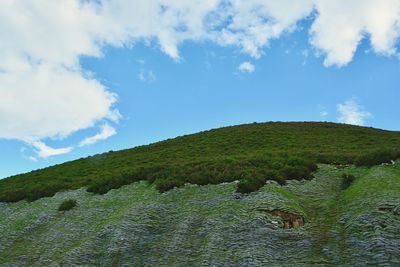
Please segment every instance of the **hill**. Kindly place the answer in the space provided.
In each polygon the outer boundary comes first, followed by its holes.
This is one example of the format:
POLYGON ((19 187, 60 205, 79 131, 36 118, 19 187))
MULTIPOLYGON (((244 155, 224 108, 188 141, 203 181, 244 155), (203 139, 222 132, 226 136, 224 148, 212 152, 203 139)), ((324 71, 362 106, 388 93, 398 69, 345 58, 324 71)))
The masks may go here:
POLYGON ((61 192, 52 197, 42 198, 34 202, 0 203, 0 266, 255 266, 398 266, 400 262, 400 244, 398 235, 400 227, 400 161, 393 165, 370 167, 347 167, 339 168, 329 165, 321 165, 311 181, 290 180, 285 187, 271 181, 256 192, 244 195, 235 193, 237 182, 202 186, 188 185, 160 194, 152 183, 138 182, 98 195, 87 192, 83 189, 61 192), (355 180, 346 190, 341 187, 343 173, 356 176, 355 180), (76 207, 67 211, 59 211, 59 207, 69 199, 76 200, 76 207))
POLYGON ((87 187, 89 192, 106 193, 111 189, 142 180, 154 183, 156 188, 162 192, 189 183, 203 185, 240 180, 237 191, 246 193, 257 190, 264 185, 266 180, 274 180, 281 184, 285 184, 287 180, 311 179, 318 163, 372 165, 389 161, 400 157, 400 133, 370 128, 331 123, 303 122, 284 123, 278 122, 258 123, 221 128, 176 138, 148 145, 120 151, 101 154, 34 171, 0 180, 0 201, 13 202, 25 199, 34 200, 47 196, 53 196, 56 192, 87 187))
POLYGON ((5 179, 0 182, 0 266, 396 266, 400 264, 400 245, 398 234, 400 227, 400 160, 394 162, 400 155, 400 133, 370 128, 330 123, 260 123, 228 127, 202 132, 131 149, 107 153, 73 161, 5 179))

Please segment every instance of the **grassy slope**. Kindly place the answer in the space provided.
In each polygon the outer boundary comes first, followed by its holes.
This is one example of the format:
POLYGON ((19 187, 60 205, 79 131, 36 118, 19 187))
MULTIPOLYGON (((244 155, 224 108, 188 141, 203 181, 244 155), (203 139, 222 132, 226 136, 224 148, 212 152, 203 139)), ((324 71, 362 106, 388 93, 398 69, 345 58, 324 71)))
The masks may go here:
POLYGON ((279 170, 287 165, 286 158, 294 156, 310 159, 316 162, 331 163, 352 163, 357 157, 378 149, 400 149, 400 133, 369 128, 330 123, 261 123, 221 128, 196 134, 185 136, 131 149, 107 153, 69 162, 48 168, 0 180, 0 201, 17 201, 23 199, 35 199, 45 196, 50 196, 59 191, 79 188, 85 186, 92 187, 98 192, 104 192, 138 180, 148 180, 166 188, 188 182, 200 184, 217 183, 236 180, 245 177, 254 177, 266 175, 264 171, 268 169, 279 170))
POLYGON ((39 266, 57 264, 99 265, 160 266, 271 266, 301 266, 395 266, 399 263, 400 247, 398 241, 398 230, 400 226, 400 217, 393 210, 380 212, 378 208, 392 205, 400 212, 400 162, 393 166, 386 166, 338 169, 328 165, 321 165, 315 179, 308 181, 291 181, 284 188, 274 183, 266 185, 259 190, 240 199, 234 198, 235 183, 204 186, 188 186, 159 195, 154 186, 144 182, 131 184, 103 195, 93 195, 81 190, 60 193, 51 198, 43 198, 36 202, 0 203, 0 232, 8 234, 0 236, 0 265, 21 266, 39 266), (284 230, 273 224, 278 219, 258 210, 281 208, 305 215, 306 225, 301 228, 284 230), (358 178, 347 190, 340 190, 341 173, 352 173, 358 178), (78 199, 78 207, 66 212, 57 211, 58 205, 68 198, 78 199))

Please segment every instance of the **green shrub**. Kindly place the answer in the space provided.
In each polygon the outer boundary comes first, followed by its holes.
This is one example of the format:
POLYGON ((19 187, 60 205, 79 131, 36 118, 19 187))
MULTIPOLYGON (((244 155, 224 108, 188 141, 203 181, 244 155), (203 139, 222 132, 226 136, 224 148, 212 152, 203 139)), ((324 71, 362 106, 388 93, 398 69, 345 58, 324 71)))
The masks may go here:
POLYGON ((7 192, 7 193, 3 195, 3 197, 1 201, 8 202, 16 202, 21 200, 22 199, 26 199, 27 195, 27 193, 26 191, 21 189, 18 189, 13 192, 7 192))
POLYGON ((400 153, 396 151, 392 150, 378 150, 376 151, 370 152, 366 154, 359 156, 355 161, 355 165, 358 166, 371 166, 378 165, 384 163, 389 163, 393 160, 395 160, 400 157, 400 153))
POLYGON ((341 187, 343 190, 347 189, 355 180, 355 176, 354 176, 350 174, 343 174, 342 176, 342 180, 341 187))
POLYGON ((285 180, 294 180, 311 179, 312 177, 312 171, 310 171, 307 167, 303 166, 286 166, 279 170, 279 172, 281 177, 285 180))
POLYGON ((143 170, 139 169, 131 172, 126 172, 115 175, 109 175, 113 177, 113 179, 108 179, 98 180, 93 183, 87 188, 87 192, 90 192, 100 194, 104 194, 108 192, 108 191, 112 189, 116 189, 133 182, 142 180, 146 180, 146 175, 143 174, 143 170))
POLYGON ((259 172, 260 173, 253 172, 249 172, 243 175, 244 178, 240 180, 237 186, 236 192, 239 193, 245 194, 257 191, 259 189, 264 186, 267 180, 273 180, 277 181, 280 185, 285 184, 283 180, 277 176, 276 172, 268 170, 269 171, 259 172))
POLYGON ((250 193, 256 191, 262 187, 265 183, 266 182, 261 180, 255 179, 241 179, 237 185, 237 187, 236 192, 244 194, 250 193))
POLYGON ((62 202, 59 206, 58 210, 61 211, 67 211, 72 209, 77 205, 77 201, 72 199, 68 199, 70 200, 66 200, 62 202))
POLYGON ((36 187, 35 190, 31 190, 27 192, 25 196, 26 200, 31 202, 41 198, 44 197, 51 197, 55 195, 55 193, 57 193, 63 185, 60 183, 58 186, 54 185, 50 185, 46 187, 41 185, 36 187))
POLYGON ((268 179, 271 180, 276 181, 278 184, 282 186, 287 184, 287 182, 285 178, 284 177, 280 175, 278 175, 274 176, 275 177, 268 179))
POLYGON ((237 187, 236 192, 244 194, 252 192, 259 189, 259 187, 254 186, 254 185, 251 180, 245 179, 241 179, 237 185, 237 187))
POLYGON ((182 181, 177 179, 173 179, 169 178, 171 179, 158 179, 155 181, 155 185, 157 190, 162 193, 170 190, 176 187, 179 187, 183 185, 185 183, 182 181))

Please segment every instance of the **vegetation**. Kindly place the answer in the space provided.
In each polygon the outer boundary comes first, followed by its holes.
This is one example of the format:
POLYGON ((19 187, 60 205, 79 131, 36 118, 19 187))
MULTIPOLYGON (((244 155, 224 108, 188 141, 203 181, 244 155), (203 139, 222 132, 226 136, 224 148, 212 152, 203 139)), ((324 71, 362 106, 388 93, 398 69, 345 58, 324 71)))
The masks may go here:
POLYGON ((389 163, 393 162, 398 158, 400 158, 400 152, 398 149, 397 151, 392 149, 388 149, 384 150, 379 150, 359 156, 356 160, 355 163, 356 166, 372 166, 384 163, 389 163))
POLYGON ((265 261, 256 263, 261 266, 281 266, 283 261, 287 266, 298 266, 300 261, 308 266, 320 265, 327 266, 371 266, 386 262, 395 266, 399 259, 398 246, 400 223, 396 207, 400 201, 400 160, 392 166, 378 166, 370 168, 350 166, 339 168, 324 164, 320 165, 313 182, 291 183, 286 187, 273 183, 263 187, 258 192, 240 200, 233 197, 237 184, 231 183, 198 187, 190 186, 164 194, 159 194, 155 189, 155 185, 149 185, 145 181, 132 184, 103 196, 88 194, 81 190, 65 192, 50 199, 44 199, 30 203, 23 202, 8 204, 1 203, 0 214, 1 231, 6 234, 0 235, 0 266, 35 265, 47 266, 49 262, 66 262, 89 266, 112 266, 113 260, 120 265, 132 266, 143 264, 164 267, 166 258, 171 259, 170 264, 180 266, 199 265, 212 259, 213 264, 223 266, 239 266, 246 265, 242 260, 250 253, 265 261), (306 226, 286 233, 279 231, 270 231, 264 235, 266 227, 275 230, 277 218, 270 217, 265 213, 271 209, 288 211, 304 216, 306 226), (56 215, 58 206, 64 199, 77 199, 79 207, 65 218, 56 215), (358 178, 347 190, 340 190, 343 172, 358 178), (376 246, 377 240, 386 246, 376 246), (125 242, 115 244, 115 240, 121 240, 125 242), (132 257, 133 252, 141 258, 132 257), (170 242, 179 238, 180 242, 170 242), (70 253, 78 250, 83 253, 70 253))
POLYGON ((72 199, 68 199, 70 200, 66 200, 61 203, 58 209, 60 211, 67 211, 72 209, 77 205, 77 201, 72 199))
POLYGON ((238 192, 248 192, 259 189, 267 180, 274 180, 281 184, 290 179, 310 179, 317 163, 371 165, 388 161, 385 157, 372 156, 381 153, 391 154, 390 158, 398 158, 400 154, 400 133, 370 128, 331 123, 286 123, 275 122, 271 123, 256 123, 222 128, 185 136, 131 149, 97 155, 0 180, 0 201, 13 202, 24 199, 31 200, 53 195, 58 191, 88 187, 88 191, 96 193, 105 193, 112 189, 141 180, 145 180, 155 184, 156 188, 161 192, 190 183, 204 185, 239 180, 238 192), (366 160, 370 157, 374 160, 366 160))
POLYGON ((343 174, 342 177, 342 181, 341 188, 344 190, 348 188, 353 183, 355 179, 355 176, 350 174, 343 174))

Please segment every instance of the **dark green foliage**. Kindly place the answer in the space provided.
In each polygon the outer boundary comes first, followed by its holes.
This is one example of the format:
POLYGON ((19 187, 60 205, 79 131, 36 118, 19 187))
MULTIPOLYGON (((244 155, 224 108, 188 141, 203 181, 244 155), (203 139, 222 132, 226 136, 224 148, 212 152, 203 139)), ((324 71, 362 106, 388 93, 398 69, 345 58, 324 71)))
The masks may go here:
POLYGON ((311 179, 311 173, 306 167, 300 166, 285 166, 279 172, 281 176, 285 178, 285 180, 296 180, 311 179))
POLYGON ((277 181, 281 180, 279 179, 276 171, 252 171, 245 173, 242 175, 242 179, 238 183, 236 192, 241 193, 248 193, 256 191, 263 186, 264 186, 267 180, 273 180, 277 181))
POLYGON ((379 150, 367 153, 363 155, 360 155, 355 161, 355 165, 360 166, 371 166, 378 165, 384 163, 389 163, 393 160, 395 160, 400 157, 400 152, 391 149, 387 149, 385 150, 379 150))
POLYGON ((157 179, 155 182, 156 187, 159 192, 165 192, 174 188, 182 186, 184 184, 183 179, 169 178, 165 179, 157 179))
POLYGON ((312 179, 312 172, 317 171, 317 165, 309 161, 298 158, 293 158, 289 157, 287 158, 271 158, 268 165, 264 166, 265 169, 253 169, 241 175, 241 179, 238 184, 237 188, 237 192, 242 193, 248 193, 256 191, 264 185, 267 180, 273 180, 277 182, 282 185, 284 185, 286 180, 293 180, 312 179))
POLYGON ((348 188, 353 183, 355 179, 355 176, 354 176, 350 174, 343 174, 342 177, 342 181, 341 188, 344 190, 348 188))
POLYGON ((14 202, 24 199, 33 200, 46 196, 51 196, 60 191, 88 187, 88 191, 96 193, 105 193, 112 189, 143 179, 154 184, 161 192, 188 183, 203 185, 240 180, 243 188, 243 192, 263 185, 266 180, 275 180, 282 184, 289 179, 311 179, 317 163, 349 164, 362 162, 381 163, 383 160, 366 160, 362 157, 371 157, 378 149, 394 151, 394 156, 398 159, 400 148, 400 133, 334 123, 260 123, 221 128, 185 136, 131 149, 106 153, 85 158, 1 180, 0 181, 0 201, 14 202))
POLYGON ((68 199, 70 200, 66 200, 62 202, 59 206, 58 210, 61 211, 67 211, 72 209, 77 205, 77 201, 72 199, 68 199))
POLYGON ((243 179, 239 181, 236 192, 246 194, 244 193, 248 193, 256 191, 260 188, 265 184, 265 182, 264 180, 256 179, 243 179))
POLYGON ((99 194, 104 194, 108 192, 109 190, 118 188, 124 185, 126 185, 136 181, 144 180, 147 178, 146 173, 144 170, 140 169, 136 171, 128 173, 124 172, 116 175, 111 179, 99 179, 95 181, 89 186, 88 185, 87 191, 99 194))

